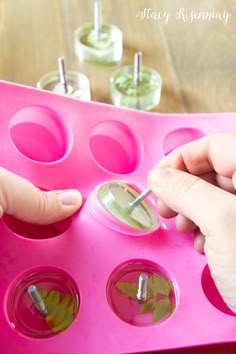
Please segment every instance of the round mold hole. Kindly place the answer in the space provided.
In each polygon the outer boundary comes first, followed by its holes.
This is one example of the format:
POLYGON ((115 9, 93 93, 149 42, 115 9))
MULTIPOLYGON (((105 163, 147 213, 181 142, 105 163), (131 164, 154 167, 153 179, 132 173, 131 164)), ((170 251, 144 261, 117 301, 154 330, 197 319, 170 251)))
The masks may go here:
POLYGON ((4 213, 2 219, 6 226, 14 233, 25 238, 31 239, 38 240, 53 238, 62 234, 68 230, 71 225, 72 221, 71 217, 56 223, 48 225, 43 225, 27 223, 12 216, 4 213))
POLYGON ((28 337, 40 339, 52 337, 62 332, 72 324, 78 314, 79 308, 79 291, 73 279, 65 272, 56 268, 50 267, 38 267, 27 272, 20 276, 8 289, 6 301, 6 311, 8 320, 12 328, 21 334, 28 337), (33 285, 35 286, 46 309, 46 313, 42 314, 38 310, 28 292, 28 288, 33 285))
POLYGON ((173 150, 180 146, 203 137, 206 135, 203 131, 195 128, 191 128, 185 127, 187 128, 182 128, 171 131, 170 133, 165 136, 162 146, 163 152, 166 155, 170 153, 173 150))
POLYGON ((141 236, 152 232, 158 229, 159 225, 159 220, 155 210, 154 204, 147 198, 134 208, 130 208, 130 203, 135 200, 139 193, 135 187, 120 181, 112 180, 96 187, 93 192, 89 196, 87 201, 90 210, 97 218, 101 223, 114 230, 132 236, 141 236))
POLYGON ((48 108, 41 106, 28 106, 15 113, 11 120, 9 130, 11 140, 16 149, 26 157, 32 160, 43 163, 49 163, 54 162, 63 158, 68 150, 69 140, 68 132, 65 127, 59 115, 54 111, 48 108))
POLYGON ((232 316, 236 316, 236 314, 231 311, 226 304, 220 294, 216 286, 212 277, 211 276, 209 267, 206 265, 202 273, 201 284, 202 282, 202 288, 206 297, 213 306, 219 310, 224 313, 232 316))
POLYGON ((139 139, 129 127, 123 123, 115 121, 105 121, 96 126, 91 133, 89 142, 90 146, 90 150, 96 162, 108 172, 120 174, 127 174, 135 171, 138 167, 142 159, 143 150, 142 149, 142 145, 139 139))
POLYGON ((144 327, 157 325, 167 320, 173 313, 177 305, 177 292, 174 279, 163 267, 150 261, 144 260, 131 260, 120 265, 113 271, 108 280, 106 290, 107 300, 113 312, 122 320, 128 324, 140 327, 144 327), (145 300, 140 301, 137 297, 139 289, 139 284, 140 276, 144 274, 148 277, 147 282, 147 288, 145 300))

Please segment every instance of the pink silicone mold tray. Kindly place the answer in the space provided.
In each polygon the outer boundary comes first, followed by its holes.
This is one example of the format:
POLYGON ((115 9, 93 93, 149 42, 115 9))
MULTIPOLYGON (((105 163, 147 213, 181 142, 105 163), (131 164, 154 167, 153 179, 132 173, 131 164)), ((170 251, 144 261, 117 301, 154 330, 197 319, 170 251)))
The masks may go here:
MULTIPOLYGON (((76 188, 81 191, 84 199, 83 206, 77 214, 63 222, 47 226, 30 225, 5 215, 0 222, 0 327, 1 351, 5 354, 66 354, 109 354, 142 352, 184 347, 211 343, 236 341, 235 317, 227 308, 216 289, 210 275, 205 256, 194 251, 192 236, 178 234, 172 221, 166 221, 157 216, 158 224, 150 230, 129 225, 117 219, 103 207, 99 195, 105 200, 103 187, 110 181, 118 181, 139 192, 147 187, 146 176, 151 167, 177 146, 216 131, 232 131, 236 129, 236 113, 208 114, 165 114, 147 113, 95 103, 89 103, 14 84, 0 82, 1 151, 0 165, 27 179, 38 187, 46 190, 69 188, 76 188), (37 287, 48 310, 48 316, 42 316, 31 301, 26 289, 33 284, 37 287), (144 273, 148 276, 148 298, 143 302, 136 300, 136 294, 139 276, 144 273)), ((151 195, 147 200, 148 208, 154 211, 155 196, 151 195)))

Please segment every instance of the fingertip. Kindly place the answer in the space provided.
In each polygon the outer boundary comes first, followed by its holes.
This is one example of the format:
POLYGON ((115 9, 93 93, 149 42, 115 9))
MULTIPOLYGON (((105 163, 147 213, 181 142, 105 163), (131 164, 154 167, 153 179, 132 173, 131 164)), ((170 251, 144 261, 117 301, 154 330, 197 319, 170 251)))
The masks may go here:
POLYGON ((60 202, 63 206, 69 207, 78 208, 81 206, 82 202, 82 198, 81 194, 78 190, 74 189, 68 189, 70 190, 65 190, 58 193, 58 198, 60 202))
POLYGON ((201 230, 197 230, 195 233, 194 240, 194 249, 198 252, 204 254, 205 237, 200 231, 201 230))
POLYGON ((67 189, 65 190, 56 190, 41 192, 39 200, 42 202, 38 204, 41 206, 37 211, 37 215, 35 212, 31 218, 32 220, 39 224, 50 224, 61 221, 69 217, 70 217, 78 211, 82 204, 82 198, 81 194, 78 190, 74 189, 67 189))
POLYGON ((187 218, 183 215, 182 214, 178 214, 175 220, 176 227, 179 232, 184 233, 190 233, 194 231, 197 227, 194 222, 187 218))
POLYGON ((168 219, 176 216, 177 214, 176 212, 172 210, 160 199, 159 198, 156 204, 158 213, 163 217, 168 219))

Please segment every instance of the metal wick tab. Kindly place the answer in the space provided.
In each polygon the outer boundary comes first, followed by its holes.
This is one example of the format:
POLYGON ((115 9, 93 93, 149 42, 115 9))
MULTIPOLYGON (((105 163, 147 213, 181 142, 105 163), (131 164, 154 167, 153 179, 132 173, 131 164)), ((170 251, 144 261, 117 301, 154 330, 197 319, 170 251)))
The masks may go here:
POLYGON ((137 87, 140 83, 140 72, 142 56, 142 52, 138 51, 136 53, 135 51, 134 58, 134 83, 137 87))
MULTIPOLYGON (((140 85, 141 79, 140 74, 141 66, 142 56, 142 52, 138 51, 134 53, 134 66, 133 81, 135 86, 138 87, 140 85)), ((134 107, 138 110, 140 110, 140 100, 139 95, 137 90, 137 96, 136 107, 134 107)))
POLYGON ((146 189, 146 190, 139 195, 136 199, 131 202, 128 202, 128 206, 129 205, 127 209, 126 210, 127 213, 131 213, 137 205, 139 205, 143 200, 144 199, 151 193, 151 189, 149 188, 146 189))
POLYGON ((137 296, 138 301, 146 301, 147 297, 147 288, 148 278, 147 274, 143 273, 142 273, 139 278, 139 282, 137 296))
POLYGON ((94 0, 94 30, 96 41, 100 41, 101 37, 101 20, 102 14, 101 16, 102 10, 102 5, 101 0, 94 0))
POLYGON ((65 67, 64 58, 65 57, 61 56, 58 59, 58 66, 60 78, 60 83, 63 87, 65 95, 67 92, 68 94, 68 87, 67 83, 65 67))
POLYGON ((33 302, 38 311, 41 315, 46 316, 48 313, 47 309, 43 300, 38 291, 36 286, 34 285, 30 285, 27 290, 27 291, 33 302))

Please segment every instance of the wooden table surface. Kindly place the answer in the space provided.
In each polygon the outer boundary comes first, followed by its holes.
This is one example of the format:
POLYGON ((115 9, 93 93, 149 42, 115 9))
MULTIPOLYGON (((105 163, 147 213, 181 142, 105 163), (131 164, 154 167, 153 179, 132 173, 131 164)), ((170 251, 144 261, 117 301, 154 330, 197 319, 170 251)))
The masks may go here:
MULTIPOLYGON (((236 111, 236 48, 235 44, 236 22, 236 0, 103 0, 103 22, 116 24, 123 32, 124 38, 124 49, 122 65, 131 64, 135 50, 143 51, 143 65, 151 67, 157 70, 163 78, 163 87, 160 105, 153 111, 162 112, 213 112, 236 111), (213 17, 203 18, 207 13, 213 17)), ((93 21, 93 0, 0 0, 0 79, 33 86, 46 73, 57 69, 57 57, 64 54, 66 68, 82 71, 88 75, 91 81, 92 99, 101 102, 110 103, 109 92, 109 78, 114 68, 99 69, 95 67, 85 67, 78 62, 74 53, 73 40, 73 31, 84 22, 93 21)), ((209 347, 202 347, 164 352, 171 354, 236 354, 236 344, 223 344, 209 347)))

